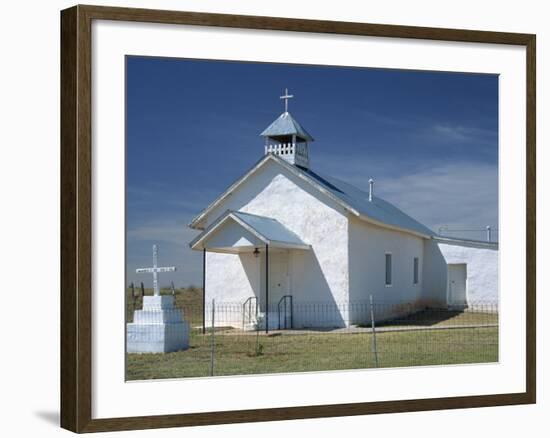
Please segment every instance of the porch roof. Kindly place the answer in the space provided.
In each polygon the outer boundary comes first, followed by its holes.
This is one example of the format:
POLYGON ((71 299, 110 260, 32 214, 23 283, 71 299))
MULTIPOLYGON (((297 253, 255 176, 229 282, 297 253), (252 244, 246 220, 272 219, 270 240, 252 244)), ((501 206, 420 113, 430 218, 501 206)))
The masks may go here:
POLYGON ((302 241, 297 235, 273 218, 237 211, 228 210, 194 239, 190 244, 192 250, 201 250, 205 249, 214 252, 237 253, 250 252, 259 246, 269 245, 271 248, 294 249, 308 250, 311 246, 302 241))

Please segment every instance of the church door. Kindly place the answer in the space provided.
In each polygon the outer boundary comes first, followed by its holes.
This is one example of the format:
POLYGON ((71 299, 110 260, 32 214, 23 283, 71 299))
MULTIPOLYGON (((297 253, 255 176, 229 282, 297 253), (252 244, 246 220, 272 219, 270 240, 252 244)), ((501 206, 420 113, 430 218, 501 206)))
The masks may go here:
POLYGON ((275 312, 277 309, 277 305, 279 301, 288 291, 288 255, 286 251, 281 252, 273 252, 273 255, 270 254, 269 267, 269 298, 270 306, 275 312))
POLYGON ((466 287, 467 269, 466 264, 462 263, 463 264, 448 264, 448 281, 447 300, 450 305, 466 305, 466 287))

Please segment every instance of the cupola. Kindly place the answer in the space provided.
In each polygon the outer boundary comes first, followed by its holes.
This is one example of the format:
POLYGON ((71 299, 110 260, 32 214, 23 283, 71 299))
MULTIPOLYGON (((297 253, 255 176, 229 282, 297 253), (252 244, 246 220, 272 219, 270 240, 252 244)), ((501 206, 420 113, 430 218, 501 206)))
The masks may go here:
POLYGON ((279 97, 285 101, 285 111, 260 134, 265 140, 265 154, 273 154, 279 156, 292 164, 308 169, 309 165, 308 143, 314 141, 313 137, 304 129, 288 111, 288 100, 295 96, 289 94, 286 89, 284 95, 279 97))

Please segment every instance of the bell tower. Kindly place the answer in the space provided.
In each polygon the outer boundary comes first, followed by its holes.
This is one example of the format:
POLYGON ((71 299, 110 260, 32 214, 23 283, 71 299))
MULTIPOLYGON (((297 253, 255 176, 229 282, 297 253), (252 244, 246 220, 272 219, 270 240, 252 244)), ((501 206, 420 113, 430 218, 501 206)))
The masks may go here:
POLYGON ((272 154, 277 155, 294 165, 307 169, 309 168, 309 159, 308 144, 315 140, 311 136, 294 118, 288 111, 288 101, 295 96, 289 94, 286 88, 284 95, 279 97, 285 101, 285 111, 260 134, 265 140, 265 154, 272 154))

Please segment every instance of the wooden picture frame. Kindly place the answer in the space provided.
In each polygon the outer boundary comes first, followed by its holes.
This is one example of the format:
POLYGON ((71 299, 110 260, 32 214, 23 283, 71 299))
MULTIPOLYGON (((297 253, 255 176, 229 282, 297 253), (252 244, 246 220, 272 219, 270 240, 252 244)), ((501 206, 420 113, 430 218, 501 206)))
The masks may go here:
POLYGON ((536 262, 535 225, 536 209, 535 128, 535 59, 536 35, 525 34, 373 24, 201 13, 88 6, 76 6, 61 12, 61 426, 75 432, 89 432, 297 419, 432 410, 536 403, 536 325, 535 266, 536 262), (91 32, 93 20, 107 20, 302 32, 484 43, 525 46, 526 50, 526 155, 527 167, 526 220, 527 226, 526 243, 526 392, 518 393, 358 403, 186 414, 99 419, 92 419, 92 253, 92 188, 91 125, 92 109, 91 73, 92 66, 91 32))

